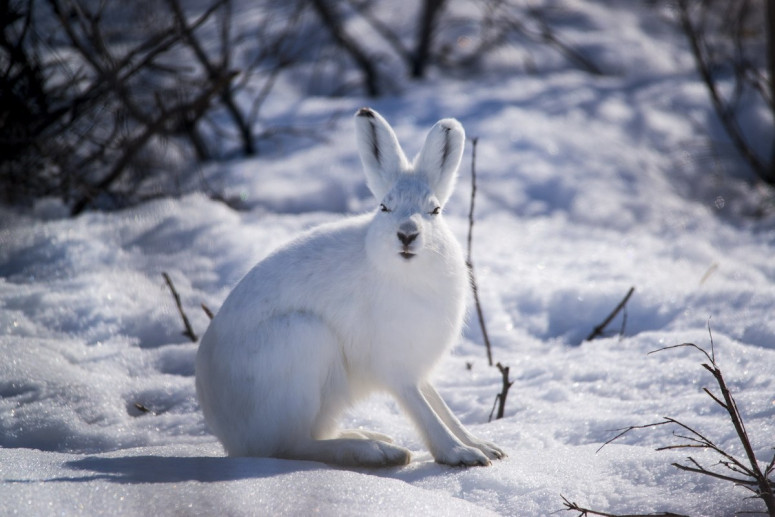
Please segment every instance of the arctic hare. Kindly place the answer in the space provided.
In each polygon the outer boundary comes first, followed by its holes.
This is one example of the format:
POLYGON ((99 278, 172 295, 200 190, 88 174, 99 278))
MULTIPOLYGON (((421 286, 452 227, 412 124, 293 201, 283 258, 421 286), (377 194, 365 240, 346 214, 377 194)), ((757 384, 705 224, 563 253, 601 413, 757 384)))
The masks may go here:
POLYGON ((360 430, 338 431, 337 417, 348 406, 374 390, 384 390, 394 395, 417 426, 436 462, 452 465, 485 465, 505 455, 501 448, 473 437, 459 422, 427 379, 432 367, 461 332, 468 278, 461 248, 443 220, 442 209, 452 191, 464 149, 465 133, 459 121, 445 118, 434 125, 413 164, 407 160, 390 125, 377 112, 363 107, 355 116, 358 148, 369 188, 380 203, 377 211, 315 228, 259 262, 231 292, 201 340, 196 360, 196 388, 206 422, 231 456, 260 456, 319 461, 333 464, 371 467, 407 464, 411 453, 384 435, 360 430))

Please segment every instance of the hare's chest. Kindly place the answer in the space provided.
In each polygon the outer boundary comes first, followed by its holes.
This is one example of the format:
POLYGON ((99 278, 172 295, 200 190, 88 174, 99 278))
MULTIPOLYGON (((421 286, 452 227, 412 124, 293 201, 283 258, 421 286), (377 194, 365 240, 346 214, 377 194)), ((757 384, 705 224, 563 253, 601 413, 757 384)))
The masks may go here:
POLYGON ((357 374, 369 376, 378 381, 389 384, 399 379, 418 379, 426 376, 445 351, 453 344, 460 334, 463 318, 464 308, 460 296, 427 296, 409 291, 401 293, 384 293, 371 301, 370 307, 363 307, 357 340, 352 342, 349 352, 351 363, 358 370, 357 374))

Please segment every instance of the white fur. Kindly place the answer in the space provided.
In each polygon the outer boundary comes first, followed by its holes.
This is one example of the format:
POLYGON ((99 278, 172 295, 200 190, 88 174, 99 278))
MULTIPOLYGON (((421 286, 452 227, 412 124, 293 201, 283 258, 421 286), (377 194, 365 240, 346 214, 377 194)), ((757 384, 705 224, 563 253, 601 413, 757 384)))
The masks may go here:
POLYGON ((462 326, 468 277, 461 250, 439 212, 452 190, 466 140, 462 126, 454 119, 443 119, 433 127, 413 164, 407 161, 392 129, 380 115, 365 107, 356 114, 357 140, 369 187, 381 204, 377 211, 313 229, 257 264, 231 292, 201 340, 196 360, 196 389, 207 423, 231 456, 247 455, 312 460, 344 465, 377 466, 406 464, 410 453, 382 434, 363 431, 339 431, 336 419, 347 406, 376 389, 392 393, 416 424, 435 460, 449 465, 486 465, 505 454, 498 447, 474 438, 453 415, 427 379, 434 364, 459 335, 462 326))

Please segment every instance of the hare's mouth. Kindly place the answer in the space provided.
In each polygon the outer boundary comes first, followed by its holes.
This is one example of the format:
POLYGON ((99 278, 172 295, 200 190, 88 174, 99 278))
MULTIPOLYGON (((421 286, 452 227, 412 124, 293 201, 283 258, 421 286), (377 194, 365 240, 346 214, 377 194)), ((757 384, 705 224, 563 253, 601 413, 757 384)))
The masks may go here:
POLYGON ((399 253, 404 259, 408 260, 415 256, 415 254, 408 251, 403 251, 399 253))

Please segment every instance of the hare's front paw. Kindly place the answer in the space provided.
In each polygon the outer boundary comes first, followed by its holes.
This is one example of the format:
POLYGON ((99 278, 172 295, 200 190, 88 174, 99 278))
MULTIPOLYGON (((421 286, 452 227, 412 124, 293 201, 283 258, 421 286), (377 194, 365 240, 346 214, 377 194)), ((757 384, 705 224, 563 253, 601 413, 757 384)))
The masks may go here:
POLYGON ((477 448, 461 445, 434 455, 436 463, 439 463, 454 466, 489 466, 491 463, 487 456, 477 448))
POLYGON ((478 449, 483 453, 490 459, 501 459, 507 456, 506 452, 499 447, 492 443, 480 440, 476 440, 472 445, 478 449))

